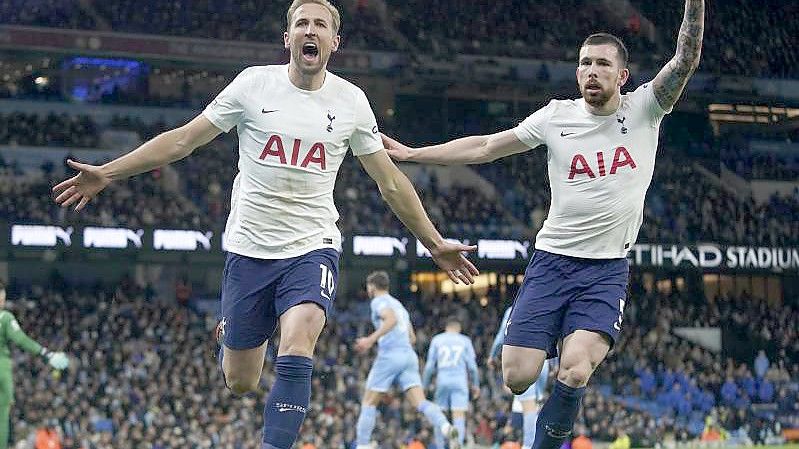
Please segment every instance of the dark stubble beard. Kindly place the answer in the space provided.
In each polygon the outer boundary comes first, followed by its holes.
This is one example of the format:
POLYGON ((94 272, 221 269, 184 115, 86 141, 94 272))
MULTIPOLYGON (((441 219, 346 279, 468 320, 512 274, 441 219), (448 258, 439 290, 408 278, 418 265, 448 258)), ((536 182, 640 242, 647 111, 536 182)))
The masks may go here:
POLYGON ((592 96, 588 94, 584 89, 583 92, 583 97, 585 102, 590 105, 594 107, 601 107, 605 105, 609 101, 613 94, 608 92, 603 89, 599 95, 592 96))

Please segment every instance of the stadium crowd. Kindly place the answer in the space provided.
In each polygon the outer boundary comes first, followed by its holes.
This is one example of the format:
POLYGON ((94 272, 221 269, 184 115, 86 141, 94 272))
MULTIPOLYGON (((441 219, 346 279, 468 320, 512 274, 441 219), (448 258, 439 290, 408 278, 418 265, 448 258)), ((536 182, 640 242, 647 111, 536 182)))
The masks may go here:
MULTIPOLYGON (((682 8, 671 3, 634 1, 629 11, 620 12, 605 4, 573 0, 552 4, 536 4, 514 0, 467 4, 450 0, 438 0, 430 2, 389 0, 384 2, 361 0, 341 3, 343 45, 374 50, 399 49, 447 56, 455 52, 522 57, 539 57, 573 61, 578 43, 587 35, 600 29, 617 33, 625 39, 634 56, 633 61, 646 67, 661 64, 673 55, 673 43, 682 15, 682 8), (651 33, 644 23, 652 22, 656 28, 651 33)), ((185 36, 215 39, 278 42, 284 29, 286 3, 253 1, 159 1, 142 4, 133 0, 105 2, 1 0, 0 5, 0 23, 185 36)), ((783 20, 799 13, 794 2, 768 0, 764 3, 753 2, 739 3, 721 2, 708 5, 708 34, 719 37, 707 42, 703 49, 702 70, 718 74, 778 77, 796 77, 799 59, 796 21, 783 20)))
POLYGON ((0 113, 0 145, 60 146, 83 147, 96 147, 98 143, 98 127, 89 116, 83 115, 53 114, 42 115, 17 112, 8 114, 0 113))
MULTIPOLYGON (((599 381, 613 385, 612 391, 623 398, 625 405, 665 415, 667 421, 696 432, 701 431, 707 416, 712 416, 727 430, 745 435, 752 441, 761 443, 774 426, 764 426, 768 422, 795 427, 799 403, 799 365, 796 361, 799 350, 795 332, 799 323, 799 312, 795 304, 770 304, 745 292, 704 301, 701 292, 675 291, 667 293, 643 290, 634 275, 631 289, 633 297, 625 311, 625 323, 632 323, 625 330, 613 357, 599 373, 599 381), (735 360, 726 350, 719 354, 675 335, 674 329, 682 327, 701 327, 710 326, 737 333, 751 355, 748 360, 735 360), (774 406, 758 408, 756 404, 770 404, 774 406)), ((725 344, 734 344, 725 338, 725 344)))
MULTIPOLYGON (((114 289, 100 286, 75 288, 56 277, 47 288, 11 285, 12 309, 25 330, 51 348, 66 351, 74 359, 71 369, 58 375, 20 351, 15 351, 15 364, 30 375, 16 377, 16 403, 13 410, 14 440, 26 440, 37 428, 51 427, 60 435, 63 449, 194 448, 258 448, 264 387, 271 384, 271 370, 266 369, 260 393, 239 399, 224 389, 215 357, 216 344, 211 337, 217 318, 155 294, 151 286, 139 286, 126 277, 114 289)), ((764 325, 774 326, 773 313, 757 305, 757 299, 741 296, 719 311, 712 309, 721 299, 705 310, 686 295, 642 291, 630 300, 622 339, 592 385, 575 430, 595 440, 611 441, 622 428, 638 445, 673 439, 696 438, 697 428, 690 428, 690 418, 713 416, 729 431, 740 429, 755 442, 764 423, 782 422, 796 426, 799 380, 795 336, 785 341, 793 347, 776 350, 766 361, 732 361, 675 337, 670 328, 683 324, 722 325, 738 316, 759 317, 764 325), (770 415, 757 414, 752 407, 741 407, 741 403, 772 402, 777 410, 770 415), (763 393, 768 383, 772 384, 771 394, 763 393), (632 394, 645 398, 631 403, 632 394), (660 407, 648 407, 645 401, 654 402, 660 407)), ((305 447, 345 449, 351 444, 364 382, 373 356, 359 356, 353 350, 353 340, 371 331, 365 291, 350 297, 340 297, 317 348, 313 384, 313 400, 301 439, 305 447)), ((482 393, 469 414, 469 435, 477 443, 490 445, 519 439, 519 432, 511 427, 509 394, 502 388, 500 375, 483 364, 502 312, 503 295, 491 288, 483 301, 472 293, 456 297, 414 294, 404 299, 418 333, 417 350, 423 358, 430 340, 446 317, 455 316, 465 323, 477 351, 482 393)), ((415 439, 429 445, 430 431, 418 414, 394 394, 379 406, 381 423, 374 437, 386 447, 399 448, 415 439)), ((772 334, 796 332, 797 308, 786 307, 772 334)), ((267 367, 276 354, 270 345, 267 367)))
POLYGON ((783 154, 760 152, 753 152, 747 147, 743 146, 734 148, 730 147, 721 149, 721 159, 726 167, 746 179, 765 180, 792 181, 799 179, 799 154, 783 154))
MULTIPOLYGON (((793 21, 786 21, 784 17, 792 17, 799 14, 799 6, 794 2, 785 2, 778 0, 766 0, 757 2, 729 2, 707 3, 707 35, 717 37, 703 44, 701 70, 717 74, 765 77, 796 78, 799 74, 799 53, 795 47, 799 42, 799 26, 793 21), (768 28, 768 33, 757 32, 768 28)), ((673 32, 679 28, 683 11, 670 3, 633 0, 632 2, 644 16, 656 23, 663 37, 669 41, 669 49, 676 43, 677 34, 673 32)))

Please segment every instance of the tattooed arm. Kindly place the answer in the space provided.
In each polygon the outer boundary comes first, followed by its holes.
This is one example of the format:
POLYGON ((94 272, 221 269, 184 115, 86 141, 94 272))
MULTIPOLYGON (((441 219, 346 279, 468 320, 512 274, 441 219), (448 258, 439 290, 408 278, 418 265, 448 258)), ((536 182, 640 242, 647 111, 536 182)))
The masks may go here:
POLYGON ((684 17, 679 32, 676 52, 674 57, 665 65, 653 80, 654 93, 660 105, 664 110, 668 110, 676 103, 689 79, 699 64, 702 44, 704 23, 704 0, 686 0, 684 17))

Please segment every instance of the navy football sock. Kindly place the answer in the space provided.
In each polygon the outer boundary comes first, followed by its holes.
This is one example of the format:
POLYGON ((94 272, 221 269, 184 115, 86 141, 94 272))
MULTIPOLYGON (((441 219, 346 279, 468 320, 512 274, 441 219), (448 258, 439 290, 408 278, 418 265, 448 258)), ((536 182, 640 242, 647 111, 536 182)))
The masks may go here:
POLYGON ((572 388, 557 380, 552 393, 541 410, 536 425, 535 438, 532 449, 559 449, 566 437, 570 436, 579 408, 581 399, 585 391, 585 387, 572 388))
POLYGON ((290 449, 296 440, 301 426, 305 417, 310 400, 311 388, 311 378, 313 366, 311 358, 299 356, 278 356, 275 363, 276 380, 271 390, 264 409, 263 449, 290 449))

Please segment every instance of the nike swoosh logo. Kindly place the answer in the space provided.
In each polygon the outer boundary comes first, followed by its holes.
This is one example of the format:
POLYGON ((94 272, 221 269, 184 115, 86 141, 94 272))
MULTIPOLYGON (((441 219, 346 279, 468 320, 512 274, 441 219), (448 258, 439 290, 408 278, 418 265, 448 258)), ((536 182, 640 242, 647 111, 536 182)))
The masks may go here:
POLYGON ((563 131, 562 130, 560 136, 563 137, 569 136, 575 134, 576 134, 576 132, 566 133, 563 131))
POLYGON ((275 112, 279 111, 277 110, 270 110, 262 109, 261 113, 262 112, 264 114, 275 112))

